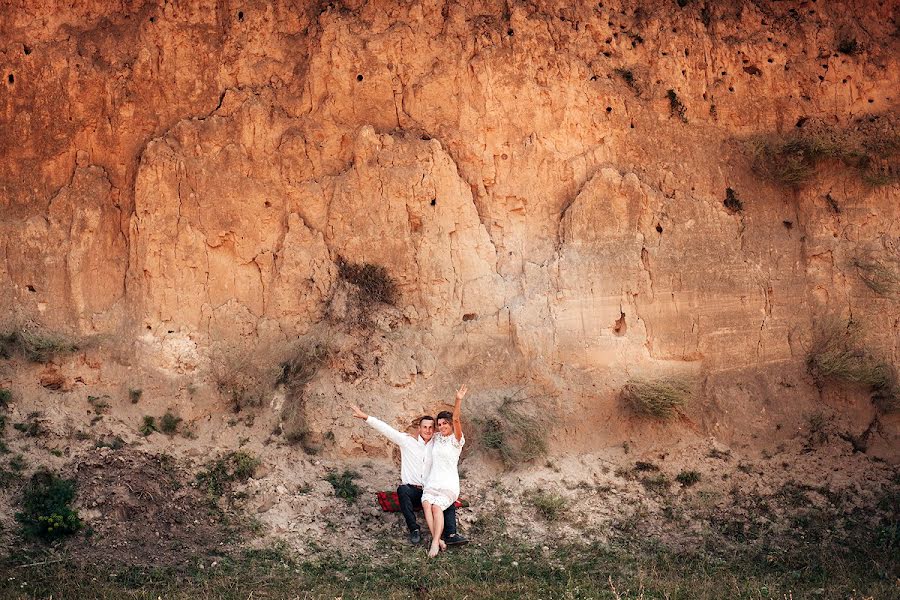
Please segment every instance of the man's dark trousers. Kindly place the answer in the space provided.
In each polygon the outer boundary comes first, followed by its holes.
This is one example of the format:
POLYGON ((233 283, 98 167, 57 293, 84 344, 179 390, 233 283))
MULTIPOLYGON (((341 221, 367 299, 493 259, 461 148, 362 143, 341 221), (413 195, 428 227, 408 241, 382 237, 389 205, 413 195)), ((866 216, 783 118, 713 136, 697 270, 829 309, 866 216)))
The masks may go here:
MULTIPOLYGON (((422 508, 421 500, 424 489, 406 484, 401 484, 397 489, 399 504, 409 531, 415 531, 420 529, 415 516, 414 510, 422 508)), ((446 541, 447 537, 457 533, 456 518, 456 508, 452 503, 450 507, 443 511, 444 517, 444 529, 442 537, 446 541)))

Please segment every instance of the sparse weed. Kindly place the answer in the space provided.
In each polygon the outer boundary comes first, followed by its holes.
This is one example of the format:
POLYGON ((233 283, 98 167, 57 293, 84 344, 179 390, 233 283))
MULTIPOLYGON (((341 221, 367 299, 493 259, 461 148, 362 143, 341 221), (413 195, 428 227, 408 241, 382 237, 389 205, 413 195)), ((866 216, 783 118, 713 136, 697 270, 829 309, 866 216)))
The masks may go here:
POLYGON ((351 470, 345 469, 342 473, 332 472, 327 475, 325 479, 331 484, 334 489, 335 496, 342 498, 349 504, 353 503, 361 493, 361 489, 355 484, 354 480, 359 477, 359 474, 351 470))
POLYGON ((560 495, 549 492, 537 490, 532 490, 524 495, 524 499, 530 504, 535 507, 540 515, 548 521, 556 521, 561 519, 568 509, 569 503, 567 499, 560 495))
POLYGON ((45 435, 47 431, 44 425, 46 421, 42 417, 42 413, 36 411, 28 414, 26 418, 26 421, 14 424, 13 427, 28 437, 39 437, 45 435))
POLYGON ((731 450, 729 449, 723 451, 716 448, 711 448, 707 454, 707 457, 720 460, 729 460, 731 457, 731 450))
POLYGON ((88 395, 87 398, 88 402, 92 407, 97 415, 101 415, 105 414, 110 407, 110 404, 105 399, 109 397, 105 395, 99 397, 88 395))
POLYGON ((687 122, 686 109, 684 105, 678 96, 676 91, 670 88, 667 92, 667 96, 669 103, 670 112, 671 116, 677 116, 682 121, 686 123, 687 122))
POLYGON ((532 416, 522 408, 522 401, 518 401, 511 397, 504 397, 495 414, 484 419, 475 419, 480 432, 481 444, 490 451, 497 454, 507 469, 511 469, 545 454, 547 449, 546 438, 546 424, 536 417, 532 416))
POLYGON ((12 393, 9 389, 3 388, 0 391, 0 410, 5 410, 8 406, 8 405, 12 400, 12 393))
POLYGON ((900 293, 900 261, 892 257, 877 258, 872 256, 869 257, 856 257, 850 262, 859 277, 868 288, 877 295, 886 298, 896 298, 900 293))
POLYGON ((244 482, 254 474, 261 461, 257 458, 245 452, 240 451, 229 453, 222 457, 208 463, 205 469, 196 476, 197 482, 207 493, 211 497, 220 497, 229 489, 234 482, 244 482))
POLYGON ((113 450, 118 450, 125 446, 125 441, 119 436, 103 436, 97 440, 96 445, 97 448, 109 448, 113 450))
POLYGON ((727 210, 733 213, 741 212, 743 209, 743 203, 737 196, 734 190, 730 187, 726 189, 726 196, 723 203, 727 210))
POLYGON ((692 386, 687 380, 676 378, 664 378, 653 380, 630 380, 624 387, 622 391, 622 398, 627 406, 635 413, 639 415, 665 421, 681 415, 692 394, 692 386))
POLYGON ((651 477, 646 477, 640 478, 640 482, 647 490, 662 493, 668 490, 671 484, 670 480, 663 474, 660 473, 651 477))

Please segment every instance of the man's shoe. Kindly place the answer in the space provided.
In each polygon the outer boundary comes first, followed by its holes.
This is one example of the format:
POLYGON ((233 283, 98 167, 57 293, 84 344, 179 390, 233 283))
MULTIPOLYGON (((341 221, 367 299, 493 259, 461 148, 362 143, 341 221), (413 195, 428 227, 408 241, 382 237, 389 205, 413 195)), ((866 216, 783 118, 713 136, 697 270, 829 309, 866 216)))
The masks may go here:
POLYGON ((469 543, 469 540, 463 536, 459 534, 450 534, 445 537, 444 540, 448 546, 460 546, 469 543))
POLYGON ((421 544, 422 539, 419 530, 412 530, 409 535, 409 540, 412 545, 417 545, 421 544))

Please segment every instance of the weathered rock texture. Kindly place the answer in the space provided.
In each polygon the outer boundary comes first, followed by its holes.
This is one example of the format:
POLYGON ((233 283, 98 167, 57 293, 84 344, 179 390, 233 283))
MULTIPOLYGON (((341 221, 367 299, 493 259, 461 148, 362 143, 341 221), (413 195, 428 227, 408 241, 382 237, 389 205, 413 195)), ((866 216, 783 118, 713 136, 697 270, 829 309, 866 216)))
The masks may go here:
MULTIPOLYGON (((382 397, 381 412, 409 417, 463 376, 489 396, 526 386, 541 393, 548 410, 560 410, 559 428, 579 444, 612 443, 643 427, 621 417, 616 392, 628 377, 688 374, 702 386, 688 429, 702 433, 771 435, 782 416, 835 409, 857 433, 871 421, 872 409, 864 390, 817 390, 805 373, 805 357, 817 323, 831 313, 862 323, 870 349, 894 365, 900 356, 900 306, 896 297, 877 295, 859 278, 856 257, 898 255, 898 184, 870 185, 838 161, 826 162, 804 184, 789 188, 754 174, 744 141, 756 134, 789 133, 816 123, 844 131, 878 119, 894 139, 900 77, 898 2, 659 2, 633 3, 505 2, 275 2, 97 2, 71 4, 6 3, 0 14, 3 126, 0 130, 0 297, 6 314, 82 335, 102 333, 138 340, 141 359, 171 375, 199 373, 212 343, 294 339, 324 321, 334 323, 338 257, 385 266, 399 284, 400 300, 374 330, 356 332, 374 362, 361 379, 335 378, 316 410, 335 415, 334 399, 352 393, 382 397), (744 203, 738 212, 723 205, 728 187, 744 203)), ((895 145, 874 161, 886 175, 896 174, 895 145)), ((881 422, 883 452, 897 433, 896 419, 881 422)))

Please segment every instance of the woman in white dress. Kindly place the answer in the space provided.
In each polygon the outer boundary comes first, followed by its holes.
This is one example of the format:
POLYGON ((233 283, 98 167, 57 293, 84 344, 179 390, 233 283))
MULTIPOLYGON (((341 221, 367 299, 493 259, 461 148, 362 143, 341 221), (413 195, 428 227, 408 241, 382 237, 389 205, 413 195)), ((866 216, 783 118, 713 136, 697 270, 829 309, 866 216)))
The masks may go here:
POLYGON ((426 479, 421 500, 426 521, 433 540, 427 556, 433 557, 446 548, 446 544, 441 540, 444 524, 443 511, 456 501, 459 496, 460 488, 458 470, 458 463, 461 451, 465 441, 461 427, 460 412, 461 402, 467 391, 467 385, 462 385, 456 393, 454 410, 452 414, 447 411, 443 411, 437 415, 437 431, 432 438, 431 449, 427 454, 425 467, 426 479))

